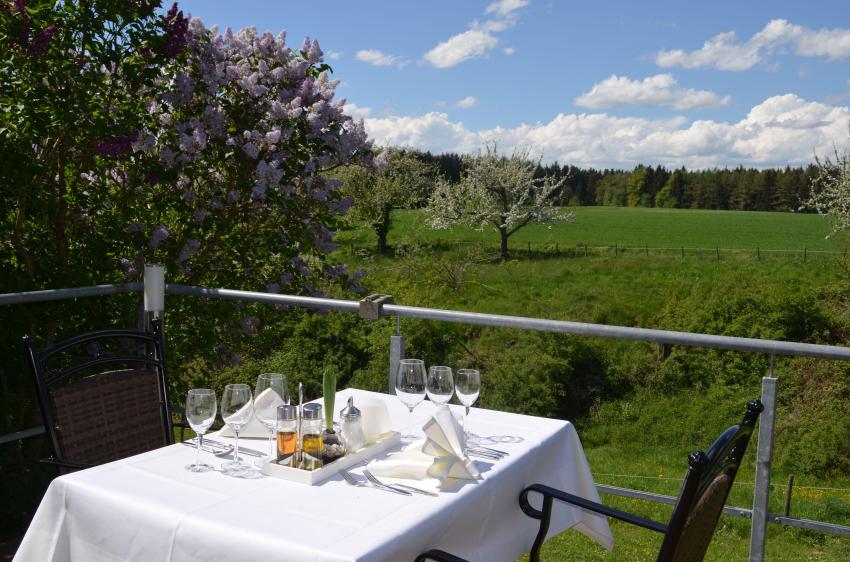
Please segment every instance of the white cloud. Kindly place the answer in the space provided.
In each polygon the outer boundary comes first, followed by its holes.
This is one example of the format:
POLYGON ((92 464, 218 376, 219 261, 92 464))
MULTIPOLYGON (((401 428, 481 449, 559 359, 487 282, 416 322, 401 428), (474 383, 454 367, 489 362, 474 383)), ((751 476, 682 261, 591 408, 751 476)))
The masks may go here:
MULTIPOLYGON (((497 45, 498 40, 493 34, 502 32, 516 25, 518 17, 515 11, 528 5, 529 0, 497 0, 486 6, 485 15, 494 14, 495 18, 483 22, 473 21, 468 30, 457 34, 438 44, 423 56, 423 60, 438 68, 449 68, 473 58, 481 58, 497 45)), ((507 48, 503 51, 509 55, 514 52, 514 48, 507 48)))
POLYGON ((481 148, 489 141, 497 141, 501 150, 509 152, 517 147, 527 147, 548 162, 557 161, 582 166, 630 168, 639 163, 699 168, 743 165, 761 167, 807 164, 812 161, 814 154, 830 154, 834 145, 844 144, 850 111, 846 106, 833 107, 817 102, 809 102, 793 94, 770 97, 750 110, 746 117, 737 122, 702 120, 691 121, 683 117, 656 119, 611 116, 604 113, 583 114, 559 114, 547 123, 523 124, 513 128, 498 127, 473 132, 461 122, 452 122, 446 113, 438 112, 416 115, 365 119, 366 129, 379 145, 407 146, 435 152, 472 152, 481 148))
POLYGON ((841 59, 850 57, 850 29, 814 30, 790 23, 782 18, 769 21, 763 29, 744 42, 737 41, 735 32, 726 32, 718 34, 704 43, 701 49, 689 52, 680 49, 672 50, 661 50, 656 56, 656 62, 659 66, 666 67, 698 68, 708 66, 722 70, 743 71, 765 61, 770 55, 787 46, 793 47, 795 53, 801 56, 819 56, 831 59, 841 59))
POLYGON ((485 13, 488 14, 494 13, 501 17, 505 17, 513 11, 526 6, 529 4, 529 0, 496 0, 487 6, 485 13))
POLYGON ((498 40, 487 32, 472 29, 454 36, 438 45, 424 55, 424 59, 437 68, 448 68, 470 59, 482 57, 497 44, 498 40))
POLYGON ((456 107, 466 109, 474 107, 477 103, 478 100, 473 96, 467 96, 462 99, 456 102, 456 107))
POLYGON ((328 49, 326 53, 328 59, 333 60, 340 60, 342 56, 342 52, 336 51, 332 49, 328 49))
POLYGON ((359 106, 353 103, 345 103, 343 110, 345 114, 350 116, 355 119, 365 119, 371 116, 373 110, 369 107, 359 106))
POLYGON ((677 110, 697 109, 727 105, 730 100, 729 96, 722 97, 711 91, 677 87, 677 81, 669 74, 659 74, 640 80, 633 80, 625 76, 621 77, 614 75, 594 85, 591 90, 577 97, 574 103, 581 107, 597 109, 628 105, 635 105, 649 107, 670 107, 677 110))
POLYGON ((515 53, 515 49, 512 47, 505 47, 503 50, 504 53, 509 56, 514 54, 515 53))
POLYGON ((366 50, 358 50, 355 56, 358 60, 377 66, 397 66, 400 68, 404 67, 409 62, 402 57, 394 55, 386 54, 376 49, 368 49, 366 50))

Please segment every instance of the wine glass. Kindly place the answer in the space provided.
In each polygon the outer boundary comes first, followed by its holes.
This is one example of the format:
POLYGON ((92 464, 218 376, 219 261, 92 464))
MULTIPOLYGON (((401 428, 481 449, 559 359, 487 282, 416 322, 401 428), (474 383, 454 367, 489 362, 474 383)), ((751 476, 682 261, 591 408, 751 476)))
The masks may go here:
POLYGON ((185 416, 192 430, 196 433, 198 442, 196 459, 194 463, 187 465, 184 469, 194 472, 206 472, 214 469, 211 465, 200 462, 200 453, 204 434, 211 426, 215 419, 217 411, 216 395, 212 389, 189 389, 185 406, 185 416))
POLYGON ((258 376, 254 393, 254 414, 270 433, 269 442, 269 458, 276 459, 274 441, 277 423, 277 406, 290 404, 290 397, 288 389, 286 376, 278 373, 263 373, 258 376))
POLYGON ((222 470, 227 474, 238 474, 250 467, 239 458, 239 433, 249 422, 253 414, 253 405, 251 389, 247 384, 228 384, 225 388, 222 399, 222 415, 225 422, 235 435, 234 459, 222 464, 222 470))
MULTIPOLYGON (((426 374, 424 362, 418 359, 402 359, 400 361, 395 384, 396 394, 405 406, 409 408, 411 426, 413 421, 413 409, 424 400, 426 393, 426 374)), ((408 434, 402 437, 403 442, 409 443, 417 439, 416 435, 408 434)))
POLYGON ((447 404, 451 399, 454 392, 454 386, 452 370, 449 366, 432 366, 429 370, 427 381, 427 395, 429 399, 437 405, 447 404))
POLYGON ((480 374, 478 370, 472 369, 458 369, 455 384, 455 391, 458 398, 465 407, 465 414, 463 420, 463 427, 465 435, 469 438, 470 434, 466 427, 466 419, 469 414, 470 408, 475 402, 479 396, 480 390, 480 374))

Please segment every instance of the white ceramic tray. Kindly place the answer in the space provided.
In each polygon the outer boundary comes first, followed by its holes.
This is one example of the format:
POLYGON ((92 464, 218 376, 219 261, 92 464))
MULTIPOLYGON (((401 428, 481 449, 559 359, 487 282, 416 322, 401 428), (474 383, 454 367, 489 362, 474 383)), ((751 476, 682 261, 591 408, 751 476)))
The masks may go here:
POLYGON ((352 454, 347 455, 321 468, 311 471, 304 470, 280 465, 272 461, 265 461, 262 465, 262 472, 266 475, 308 485, 316 485, 333 476, 341 470, 372 459, 401 442, 401 434, 397 432, 389 432, 380 440, 352 454))

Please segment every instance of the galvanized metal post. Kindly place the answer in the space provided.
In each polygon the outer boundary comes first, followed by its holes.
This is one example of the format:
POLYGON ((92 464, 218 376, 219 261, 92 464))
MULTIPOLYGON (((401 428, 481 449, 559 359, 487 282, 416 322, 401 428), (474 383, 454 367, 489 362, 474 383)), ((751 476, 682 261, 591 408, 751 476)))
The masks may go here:
POLYGON ((151 264, 144 267, 144 314, 145 330, 150 332, 152 319, 161 318, 164 309, 165 291, 164 269, 162 265, 151 264))
POLYGON ((764 406, 764 410, 760 418, 759 424, 758 447, 756 455, 756 469, 751 531, 749 562, 763 562, 769 513, 769 499, 772 453, 774 430, 776 398, 776 386, 777 380, 774 376, 775 355, 771 354, 770 359, 770 366, 768 376, 762 378, 762 389, 761 400, 764 406))
POLYGON ((388 377, 388 394, 395 395, 395 379, 400 360, 404 358, 404 338, 400 333, 400 317, 396 316, 396 335, 390 336, 390 361, 388 377))

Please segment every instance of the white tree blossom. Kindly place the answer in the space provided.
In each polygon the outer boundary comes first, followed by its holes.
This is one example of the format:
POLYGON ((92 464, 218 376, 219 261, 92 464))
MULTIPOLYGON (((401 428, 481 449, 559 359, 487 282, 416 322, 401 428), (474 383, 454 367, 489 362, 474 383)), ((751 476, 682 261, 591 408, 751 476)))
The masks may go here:
POLYGON ((500 234, 500 250, 502 259, 508 259, 508 238, 518 230, 531 223, 571 222, 574 214, 565 212, 556 206, 552 196, 562 185, 566 177, 559 180, 551 176, 535 178, 535 173, 540 161, 530 160, 528 150, 515 150, 510 157, 499 154, 496 144, 488 144, 484 153, 473 156, 465 157, 466 171, 458 185, 440 179, 429 201, 430 224, 433 228, 442 229, 458 224, 465 224, 480 230, 489 227, 500 234))
POLYGON ((810 198, 804 203, 803 208, 810 208, 816 210, 819 214, 830 217, 834 223, 829 237, 840 232, 850 230, 850 155, 846 150, 842 155, 836 150, 833 158, 817 159, 818 172, 812 181, 810 198))

